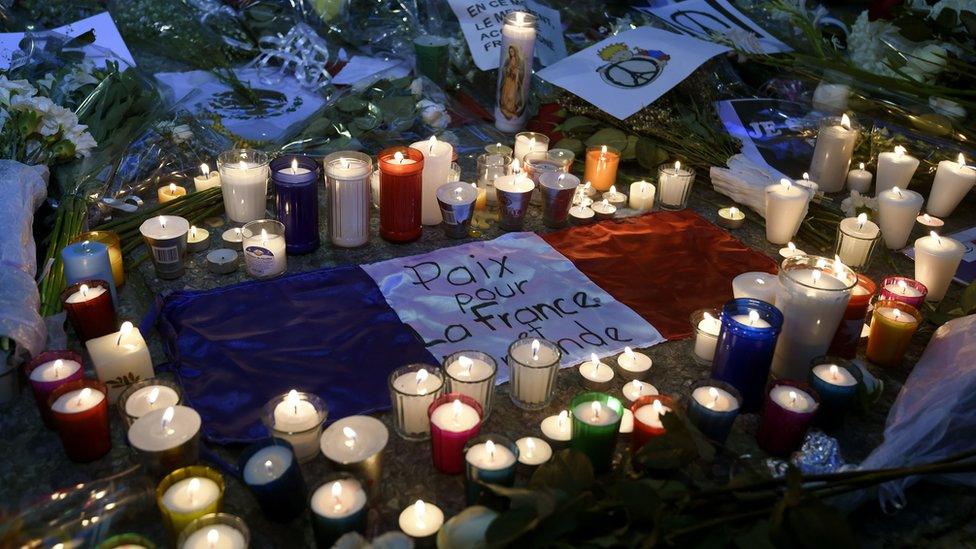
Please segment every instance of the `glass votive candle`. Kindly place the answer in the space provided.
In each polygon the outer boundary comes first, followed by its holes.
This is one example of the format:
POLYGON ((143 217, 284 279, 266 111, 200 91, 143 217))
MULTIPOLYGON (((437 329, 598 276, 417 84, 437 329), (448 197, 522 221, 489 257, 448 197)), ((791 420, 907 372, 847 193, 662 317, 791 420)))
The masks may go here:
POLYGON ((585 454, 589 459, 597 473, 609 470, 613 457, 624 407, 620 400, 605 393, 593 392, 585 392, 573 398, 570 405, 572 416, 572 436, 569 447, 585 454))
POLYGON ((566 173, 571 170, 573 161, 575 160, 575 153, 569 149, 559 148, 547 150, 548 157, 554 161, 566 164, 566 173))
POLYGON ((732 299, 723 306, 720 331, 716 344, 716 350, 711 370, 711 378, 730 384, 741 393, 740 404, 745 411, 754 411, 760 409, 772 360, 783 321, 783 315, 777 308, 767 302, 751 298, 732 299))
POLYGON ((178 469, 168 474, 156 487, 156 502, 168 531, 175 540, 190 522, 205 515, 219 512, 222 507, 225 485, 223 477, 218 471, 206 466, 196 465, 178 469))
POLYGON ((233 149, 220 153, 217 163, 220 176, 225 213, 231 222, 241 225, 265 217, 267 205, 267 191, 269 175, 269 157, 267 153, 251 149, 233 149))
POLYGON ((49 398, 51 393, 60 386, 70 382, 82 380, 84 376, 83 358, 79 354, 69 350, 55 350, 43 352, 35 356, 25 367, 25 372, 29 379, 38 409, 45 426, 50 429, 56 429, 56 424, 51 413, 49 398))
POLYGON ((679 161, 662 164, 658 170, 658 180, 657 197, 659 206, 666 210, 681 210, 686 208, 696 171, 690 167, 683 166, 679 161))
POLYGON ((117 233, 110 231, 90 231, 82 233, 70 240, 70 243, 89 241, 102 243, 108 247, 108 252, 114 284, 116 288, 125 283, 125 275, 122 251, 120 238, 117 233))
POLYGON ((118 328, 116 312, 108 282, 94 279, 82 281, 68 286, 62 291, 60 298, 70 323, 79 339, 83 342, 115 332, 118 328))
POLYGON ((517 407, 526 410, 538 410, 548 406, 552 399, 555 377, 560 365, 562 353, 559 347, 551 341, 528 337, 517 340, 511 344, 508 350, 508 365, 510 369, 510 398, 517 407))
MULTIPOLYGON (((540 151, 544 152, 548 150, 550 140, 545 134, 534 132, 521 132, 516 134, 515 141, 514 154, 513 158, 521 163, 523 162, 526 155, 531 152, 540 151)), ((492 151, 488 151, 486 146, 486 152, 492 153, 492 151)), ((501 151, 496 150, 495 154, 501 151)))
POLYGON ((828 427, 834 427, 839 425, 853 404, 859 387, 863 381, 863 375, 860 369, 844 358, 833 356, 821 356, 811 361, 811 369, 808 378, 808 383, 818 394, 820 398, 820 405, 815 418, 816 423, 828 427))
POLYGON ((495 155, 508 156, 510 162, 514 152, 512 148, 499 142, 500 143, 487 144, 484 148, 485 153, 495 155))
POLYGON ((182 391, 177 383, 168 376, 159 375, 151 378, 145 379, 128 386, 120 395, 116 403, 120 417, 126 427, 130 426, 134 421, 150 412, 177 405, 182 403, 182 391))
POLYGON ((428 409, 431 436, 433 461, 435 468, 446 474, 461 474, 464 469, 463 450, 466 442, 478 434, 482 421, 482 411, 480 406, 473 398, 457 393, 447 393, 440 396, 431 403, 428 409))
POLYGON ((693 357, 696 363, 703 365, 711 365, 715 355, 718 336, 721 329, 720 313, 718 309, 700 309, 693 312, 690 318, 691 324, 695 334, 695 340, 693 350, 693 357))
POLYGON ((695 385, 688 401, 687 414, 689 420, 709 439, 719 444, 724 443, 731 431, 734 422, 740 410, 741 396, 738 390, 733 386, 718 380, 706 380, 695 385))
POLYGON ((270 520, 277 522, 288 522, 303 513, 308 502, 306 487, 301 470, 290 443, 280 439, 271 439, 253 444, 244 451, 237 463, 243 482, 250 490, 265 516, 270 520))
POLYGON ((555 452, 569 447, 572 436, 572 422, 568 410, 562 410, 557 414, 546 417, 540 424, 540 428, 544 438, 555 452))
POLYGON ((180 535, 176 545, 180 549, 246 549, 250 544, 250 532, 243 520, 236 516, 225 513, 212 513, 196 519, 187 525, 180 535))
POLYGON ((330 425, 322 434, 319 445, 320 450, 333 470, 344 471, 355 475, 363 481, 367 490, 371 493, 377 493, 382 472, 383 452, 389 440, 389 432, 381 421, 370 416, 356 415, 343 418, 330 425))
POLYGON ((489 416, 492 408, 497 368, 496 362, 492 356, 478 351, 460 351, 447 356, 444 361, 443 369, 447 377, 449 392, 463 394, 472 398, 481 405, 484 419, 489 416))
POLYGON ((284 225, 278 221, 267 219, 259 219, 245 224, 242 228, 244 260, 248 274, 255 278, 261 279, 272 278, 283 274, 287 268, 285 229, 284 225))
POLYGON ((927 293, 927 288, 923 283, 906 277, 896 276, 890 276, 883 279, 881 286, 880 296, 881 300, 885 300, 898 301, 919 309, 924 304, 927 293))
POLYGON ((538 185, 543 174, 550 173, 567 173, 571 160, 557 156, 550 156, 549 151, 534 151, 526 154, 522 161, 522 168, 531 179, 538 185))
POLYGON ((515 442, 518 449, 518 468, 524 475, 528 476, 532 474, 537 467, 549 461, 553 454, 553 450, 549 443, 540 438, 534 437, 522 437, 515 442))
POLYGON ((851 292, 851 296, 844 314, 828 350, 828 354, 836 355, 847 358, 855 357, 869 307, 877 289, 876 284, 869 278, 862 274, 857 274, 857 283, 851 292))
POLYGON ((867 215, 863 213, 858 216, 842 219, 838 225, 834 253, 840 258, 843 263, 853 270, 862 271, 869 266, 875 248, 881 237, 881 231, 877 224, 867 219, 867 215))
POLYGON ((144 241, 155 269, 156 275, 161 279, 175 279, 181 277, 185 271, 185 260, 189 227, 189 222, 182 217, 170 215, 160 215, 146 220, 141 224, 139 229, 144 241))
POLYGON ((398 518, 398 524, 401 531, 411 537, 416 547, 435 547, 437 534, 444 522, 444 515, 441 509, 435 505, 421 500, 417 500, 401 512, 398 518))
POLYGON ((112 536, 97 544, 94 549, 157 549, 157 545, 152 541, 142 535, 134 533, 125 533, 112 536))
MULTIPOLYGON (((278 157, 270 162, 270 176, 273 183, 276 219, 283 224, 283 233, 286 237, 286 252, 290 254, 302 254, 314 251, 320 245, 319 230, 319 217, 318 184, 320 177, 320 170, 318 162, 310 156, 287 154, 278 157)), ((369 164, 358 172, 363 184, 359 204, 368 211, 368 188, 369 164)), ((355 216, 351 206, 347 205, 343 213, 350 218, 355 216)), ((334 213, 336 197, 330 194, 331 204, 334 213)))
POLYGON ((628 403, 631 403, 644 396, 649 396, 658 395, 659 393, 657 389, 654 385, 635 379, 623 385, 621 392, 628 403))
POLYGON ((324 423, 328 416, 328 408, 324 400, 314 394, 295 390, 273 397, 262 409, 262 420, 268 431, 270 436, 288 441, 291 445, 299 461, 304 463, 313 459, 319 453, 319 441, 324 423))
POLYGON ((148 475, 159 478, 176 469, 195 464, 199 457, 199 444, 201 421, 199 414, 191 408, 179 405, 151 411, 136 420, 128 427, 128 442, 136 450, 140 461, 148 475))
POLYGON ((312 492, 310 502, 312 527, 316 545, 320 549, 330 549, 345 533, 356 532, 365 535, 368 515, 368 495, 358 480, 348 473, 339 472, 326 476, 322 484, 312 492))
POLYGON ((477 503, 482 495, 483 489, 479 482, 504 486, 513 486, 518 466, 519 449, 516 443, 501 435, 489 434, 475 437, 469 440, 464 447, 465 469, 466 501, 469 506, 477 503))
POLYGON ((867 359, 884 367, 895 367, 901 365, 905 354, 913 336, 922 320, 922 316, 918 309, 899 301, 883 300, 876 303, 873 311, 866 352, 867 359))
POLYGON ((819 405, 818 395, 807 385, 790 380, 776 380, 771 383, 761 414, 759 427, 756 436, 759 447, 770 455, 779 457, 786 456, 800 447, 819 405))
POLYGON ((329 197, 329 218, 330 238, 333 245, 341 247, 358 247, 368 243, 370 234, 370 219, 369 210, 372 175, 373 171, 371 158, 363 153, 351 151, 341 151, 327 155, 323 161, 326 186, 329 197))
POLYGON ((648 374, 652 365, 652 359, 647 355, 643 353, 633 351, 630 347, 625 347, 624 352, 617 356, 616 360, 620 377, 625 380, 631 380, 644 379, 648 374))
POLYGON ((380 236, 385 240, 396 243, 410 242, 420 237, 422 232, 422 174, 424 166, 424 155, 419 149, 398 146, 385 149, 377 156, 380 173, 380 236))
POLYGON ((654 437, 663 435, 666 431, 660 418, 665 414, 674 412, 675 404, 670 397, 658 394, 644 396, 633 402, 630 407, 633 418, 633 430, 631 436, 631 451, 635 454, 649 441, 654 437))
POLYGON ((587 147, 586 158, 583 180, 591 183, 592 187, 598 191, 605 192, 616 182, 617 171, 620 159, 620 151, 614 147, 606 145, 587 147))
POLYGON ((511 174, 511 167, 512 161, 511 148, 502 146, 509 151, 507 154, 495 153, 490 152, 485 154, 479 155, 477 159, 477 183, 480 191, 484 189, 488 208, 489 207, 497 204, 497 197, 494 188, 494 183, 497 178, 511 174))
POLYGON ((444 388, 444 382, 440 368, 425 364, 412 364, 394 370, 389 377, 388 382, 391 398, 394 428, 398 435, 407 440, 424 440, 430 437, 428 410, 431 403, 440 395, 444 388))
POLYGON ((615 376, 613 368, 603 362, 593 352, 589 361, 582 362, 577 369, 581 377, 583 387, 588 390, 605 392, 610 390, 615 376))
POLYGON ((107 389, 103 383, 92 379, 81 379, 64 383, 53 389, 48 396, 48 404, 51 411, 51 416, 59 434, 64 450, 71 461, 82 463, 94 461, 107 454, 111 447, 109 424, 107 389))

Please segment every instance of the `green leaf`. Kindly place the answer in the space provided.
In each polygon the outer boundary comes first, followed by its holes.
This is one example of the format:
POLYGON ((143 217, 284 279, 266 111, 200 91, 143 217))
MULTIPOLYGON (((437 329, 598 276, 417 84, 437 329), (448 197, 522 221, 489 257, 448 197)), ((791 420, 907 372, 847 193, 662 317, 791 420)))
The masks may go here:
POLYGON ((567 449, 559 452, 549 461, 538 467, 529 482, 529 487, 536 490, 547 488, 564 492, 571 496, 588 489, 593 485, 595 478, 592 466, 588 458, 582 453, 571 449, 567 449))
POLYGON ((643 137, 639 137, 635 147, 635 157, 641 167, 647 170, 654 170, 667 159, 667 152, 659 147, 653 140, 643 137))
POLYGON ((367 102, 355 96, 350 95, 342 98, 337 101, 336 106, 340 111, 352 114, 361 112, 367 108, 367 102))
POLYGON ((803 549, 816 549, 827 547, 834 549, 854 549, 859 547, 856 537, 847 522, 837 510, 819 501, 810 501, 797 506, 784 506, 782 520, 778 526, 771 525, 771 540, 777 547, 793 547, 803 549))
POLYGON ((585 152, 583 142, 578 139, 572 138, 563 138, 554 144, 551 148, 557 148, 566 149, 572 151, 577 157, 581 157, 585 152))
POLYGON ((653 483, 648 479, 641 479, 636 481, 626 480, 619 481, 611 488, 611 492, 626 510, 629 516, 631 524, 638 528, 651 530, 662 507, 662 503, 653 483))
POLYGON ((639 139, 638 135, 627 135, 627 143, 621 153, 621 161, 627 161, 634 160, 636 157, 636 145, 639 139))
POLYGON ((598 124, 596 120, 583 116, 574 116, 567 119, 556 127, 556 130, 571 137, 580 138, 591 134, 596 131, 598 124))
POLYGON ((957 13, 955 9, 947 7, 944 7, 939 13, 938 17, 936 19, 937 24, 947 29, 953 29, 957 24, 957 13))
POLYGON ((485 538, 488 543, 493 546, 502 546, 511 544, 533 529, 539 521, 534 509, 526 506, 506 511, 493 520, 486 533, 485 538))
POLYGON ((964 291, 960 299, 960 304, 963 314, 966 315, 976 312, 976 282, 969 284, 964 291))
POLYGON ((598 131, 585 140, 586 147, 596 147, 604 145, 611 146, 621 152, 627 145, 627 135, 621 130, 614 128, 605 128, 598 131))

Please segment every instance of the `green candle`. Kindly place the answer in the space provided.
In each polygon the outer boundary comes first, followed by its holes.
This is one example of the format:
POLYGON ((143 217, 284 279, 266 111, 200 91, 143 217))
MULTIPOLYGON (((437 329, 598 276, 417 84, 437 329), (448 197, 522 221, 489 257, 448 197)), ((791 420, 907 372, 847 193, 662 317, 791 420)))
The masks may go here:
POLYGON ((609 470, 615 450, 617 436, 624 408, 620 400, 605 393, 587 392, 578 395, 571 401, 572 421, 572 433, 571 448, 584 453, 590 460, 596 472, 604 472, 609 470))
POLYGON ((433 35, 423 35, 415 38, 414 45, 416 60, 416 67, 418 75, 424 75, 442 88, 446 82, 449 59, 449 40, 444 37, 433 35))

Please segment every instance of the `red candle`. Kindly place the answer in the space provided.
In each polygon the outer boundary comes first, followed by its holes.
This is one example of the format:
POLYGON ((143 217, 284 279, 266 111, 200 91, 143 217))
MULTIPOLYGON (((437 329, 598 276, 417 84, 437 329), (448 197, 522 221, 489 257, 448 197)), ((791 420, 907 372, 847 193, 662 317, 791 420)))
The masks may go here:
POLYGON ((51 392, 48 402, 65 451, 69 458, 76 462, 91 462, 105 455, 111 447, 109 424, 107 389, 105 384, 93 379, 83 379, 63 384, 51 392))
POLYGON ((432 455, 435 468, 446 474, 461 474, 464 470, 463 449, 468 440, 478 435, 483 413, 482 408, 474 399, 459 393, 447 393, 434 400, 428 408, 432 447, 432 455))
POLYGON ((674 408, 674 402, 670 397, 662 395, 646 395, 637 399, 630 407, 634 417, 634 428, 631 438, 631 449, 634 454, 651 439, 666 432, 660 419, 663 414, 672 412, 674 408))
POLYGON ((760 424, 756 435, 759 446, 770 455, 783 457, 798 449, 802 444, 809 425, 819 405, 819 398, 816 392, 806 384, 787 380, 778 380, 771 383, 760 418, 760 424))
POLYGON ((32 359, 25 368, 25 372, 29 379, 42 420, 49 429, 55 429, 56 425, 50 412, 49 399, 50 394, 57 388, 66 383, 82 379, 84 375, 83 359, 79 354, 69 350, 45 351, 32 359))
POLYGON ((869 278, 861 274, 857 274, 857 285, 853 288, 847 307, 829 348, 828 354, 850 359, 855 357, 862 330, 871 300, 877 289, 876 284, 869 278))
POLYGON ((385 240, 396 243, 403 243, 415 240, 421 236, 422 228, 421 216, 422 208, 422 175, 424 163, 423 153, 416 149, 405 147, 391 147, 379 153, 378 161, 380 172, 380 234, 385 240))
POLYGON ((901 302, 920 310, 925 301, 927 293, 927 288, 923 283, 906 277, 894 276, 888 276, 882 282, 880 296, 881 300, 888 300, 901 302))
POLYGON ((68 318, 78 337, 83 342, 115 332, 117 328, 116 312, 108 283, 102 280, 87 280, 69 286, 62 292, 60 297, 68 318))

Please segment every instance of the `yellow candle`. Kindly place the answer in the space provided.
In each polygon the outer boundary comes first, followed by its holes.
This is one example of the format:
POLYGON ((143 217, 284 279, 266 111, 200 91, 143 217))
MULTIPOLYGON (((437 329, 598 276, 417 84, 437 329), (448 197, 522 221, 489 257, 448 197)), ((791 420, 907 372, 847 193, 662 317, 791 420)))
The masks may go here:
POLYGON ((591 183, 592 187, 599 191, 607 191, 615 183, 620 156, 619 151, 613 147, 605 146, 591 147, 587 150, 584 176, 583 180, 591 183))
POLYGON ((900 302, 885 300, 877 303, 873 312, 866 353, 869 360, 881 366, 895 367, 900 365, 913 336, 921 320, 921 313, 910 305, 900 302))
POLYGON ((186 195, 187 191, 185 187, 177 185, 175 183, 171 183, 161 187, 157 191, 158 201, 162 204, 180 197, 186 195))
POLYGON ((170 473, 161 481, 156 490, 156 501, 167 527, 175 539, 190 522, 204 515, 219 512, 222 507, 225 484, 222 476, 218 471, 206 466, 195 465, 178 469, 170 473))
POLYGON ((115 285, 117 287, 121 286, 125 280, 125 274, 123 264, 123 258, 119 236, 115 232, 109 231, 93 231, 83 233, 72 239, 72 243, 87 241, 98 242, 104 244, 108 247, 108 253, 115 285))

